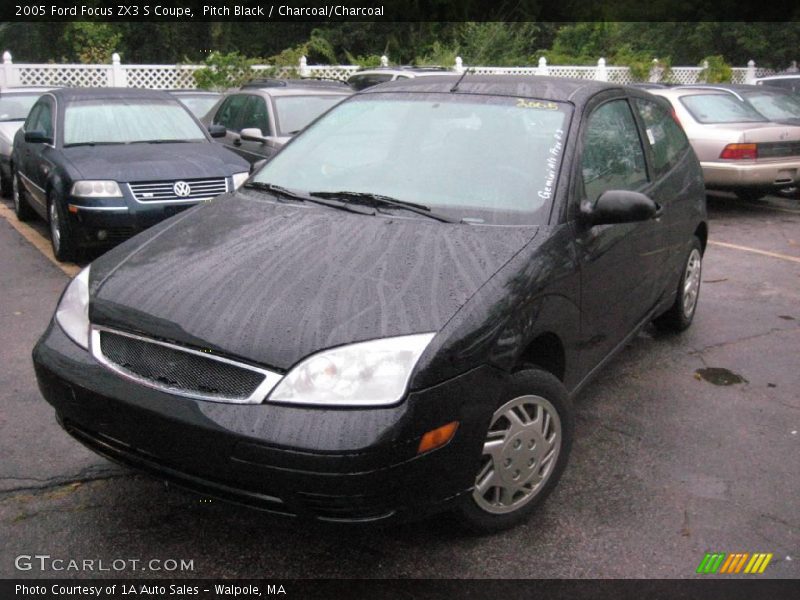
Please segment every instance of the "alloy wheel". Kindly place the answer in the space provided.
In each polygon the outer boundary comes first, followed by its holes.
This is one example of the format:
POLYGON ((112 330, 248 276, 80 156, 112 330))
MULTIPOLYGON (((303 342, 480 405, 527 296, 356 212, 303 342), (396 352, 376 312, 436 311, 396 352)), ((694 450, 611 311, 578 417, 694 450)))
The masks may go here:
POLYGON ((562 429, 560 417, 553 405, 542 396, 526 395, 514 399, 500 407, 493 415, 483 448, 482 464, 476 479, 473 498, 478 507, 491 514, 504 514, 518 510, 532 500, 545 485, 554 470, 562 444, 562 429))
POLYGON ((19 183, 16 173, 12 172, 12 193, 16 215, 20 213, 20 204, 21 206, 19 183))
POLYGON ((49 206, 49 217, 51 237, 55 252, 58 253, 61 242, 61 235, 58 211, 54 202, 51 202, 49 206))
POLYGON ((701 257, 700 253, 697 249, 693 249, 688 258, 684 277, 683 298, 683 310, 685 318, 690 318, 695 310, 699 293, 701 277, 701 257))

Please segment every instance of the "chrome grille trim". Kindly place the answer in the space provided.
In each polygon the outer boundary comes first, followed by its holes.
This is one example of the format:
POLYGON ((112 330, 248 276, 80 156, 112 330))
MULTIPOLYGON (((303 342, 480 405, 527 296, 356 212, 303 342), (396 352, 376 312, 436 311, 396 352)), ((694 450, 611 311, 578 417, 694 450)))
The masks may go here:
POLYGON ((135 201, 142 204, 165 203, 193 203, 211 199, 228 191, 228 177, 220 178, 198 179, 180 179, 165 181, 141 182, 127 183, 128 187, 135 201), (190 196, 180 197, 175 194, 173 187, 179 180, 188 184, 191 190, 190 196), (146 194, 153 194, 147 197, 146 194))
POLYGON ((127 380, 170 394, 195 399, 223 403, 246 404, 261 404, 272 390, 283 378, 282 374, 272 371, 189 348, 113 329, 92 325, 90 340, 90 353, 99 363, 127 380), (196 392, 159 383, 132 372, 113 362, 103 355, 100 336, 103 331, 119 336, 126 337, 142 342, 201 357, 207 360, 217 362, 259 374, 264 377, 262 383, 247 397, 234 398, 196 392))

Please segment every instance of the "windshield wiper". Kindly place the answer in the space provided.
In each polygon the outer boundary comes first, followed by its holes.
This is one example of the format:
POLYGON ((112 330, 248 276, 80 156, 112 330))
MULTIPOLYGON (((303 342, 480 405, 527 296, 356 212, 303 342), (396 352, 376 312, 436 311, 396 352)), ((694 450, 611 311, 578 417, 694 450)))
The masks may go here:
POLYGON ((268 192, 279 198, 287 198, 303 202, 309 200, 309 198, 297 192, 294 192, 286 188, 274 184, 256 181, 247 181, 242 187, 246 189, 250 189, 268 192))
POLYGON ((342 200, 343 201, 371 206, 376 208, 381 207, 389 207, 403 209, 435 219, 442 222, 453 223, 459 222, 440 213, 433 212, 430 207, 422 204, 406 201, 383 195, 363 192, 341 191, 335 192, 310 192, 310 196, 318 198, 342 200))
POLYGON ((308 201, 312 203, 359 214, 375 215, 375 211, 366 211, 339 201, 331 201, 316 197, 311 194, 307 195, 270 183, 255 181, 249 181, 242 186, 244 189, 250 189, 267 192, 278 198, 286 198, 304 202, 308 201))
POLYGON ((133 144, 157 144, 180 143, 193 143, 202 141, 206 140, 198 139, 195 140, 191 139, 153 139, 149 140, 139 140, 127 142, 133 144))
POLYGON ((89 142, 82 142, 70 143, 64 144, 64 148, 72 147, 85 146, 110 145, 124 145, 126 142, 106 141, 91 141, 89 142))

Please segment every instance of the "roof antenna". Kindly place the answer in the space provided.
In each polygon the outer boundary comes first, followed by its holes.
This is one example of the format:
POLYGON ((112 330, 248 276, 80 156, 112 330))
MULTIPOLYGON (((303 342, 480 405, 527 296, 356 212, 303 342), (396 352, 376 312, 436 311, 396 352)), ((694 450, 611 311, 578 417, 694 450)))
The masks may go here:
POLYGON ((464 70, 464 71, 457 81, 455 83, 450 90, 451 94, 457 91, 460 84, 464 78, 467 74, 473 71, 473 69, 472 68, 468 68, 464 70))

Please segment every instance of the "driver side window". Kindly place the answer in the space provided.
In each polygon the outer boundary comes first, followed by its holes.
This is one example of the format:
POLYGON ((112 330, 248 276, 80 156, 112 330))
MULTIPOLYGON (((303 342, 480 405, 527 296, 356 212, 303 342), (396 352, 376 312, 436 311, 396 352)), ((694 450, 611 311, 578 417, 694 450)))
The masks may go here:
POLYGON ((644 153, 635 120, 627 101, 621 99, 607 102, 599 107, 589 116, 582 157, 582 175, 586 197, 589 201, 594 201, 604 192, 611 189, 624 190, 637 190, 648 182, 644 153))

